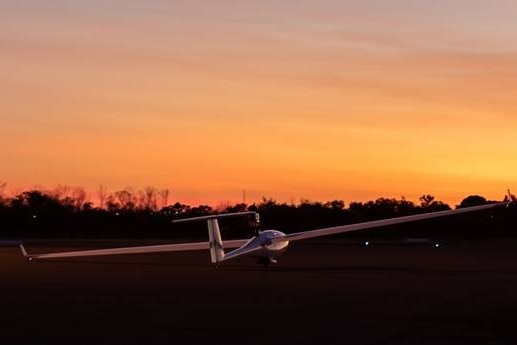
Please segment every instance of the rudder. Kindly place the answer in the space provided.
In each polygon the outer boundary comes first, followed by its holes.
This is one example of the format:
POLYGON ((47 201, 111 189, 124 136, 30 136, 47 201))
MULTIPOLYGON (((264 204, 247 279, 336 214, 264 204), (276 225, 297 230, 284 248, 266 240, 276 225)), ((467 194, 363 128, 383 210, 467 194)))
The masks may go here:
POLYGON ((221 237, 217 218, 207 219, 209 238, 210 248, 211 262, 214 264, 224 260, 224 255, 225 255, 221 237))

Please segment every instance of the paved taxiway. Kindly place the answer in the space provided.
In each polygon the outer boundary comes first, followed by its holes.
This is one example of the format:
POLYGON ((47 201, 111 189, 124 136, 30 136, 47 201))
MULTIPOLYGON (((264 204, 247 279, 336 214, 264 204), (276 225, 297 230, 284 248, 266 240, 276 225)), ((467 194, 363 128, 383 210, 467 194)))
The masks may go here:
MULTIPOLYGON (((327 344, 517 344, 517 240, 492 240, 484 244, 480 242, 455 243, 436 249, 429 246, 375 245, 370 247, 324 242, 293 244, 277 264, 268 270, 256 265, 252 259, 244 258, 223 264, 217 269, 210 265, 208 252, 180 253, 103 257, 29 263, 22 258, 17 248, 0 247, 0 344, 327 344)), ((74 249, 61 243, 35 246, 28 243, 29 252, 74 249)))

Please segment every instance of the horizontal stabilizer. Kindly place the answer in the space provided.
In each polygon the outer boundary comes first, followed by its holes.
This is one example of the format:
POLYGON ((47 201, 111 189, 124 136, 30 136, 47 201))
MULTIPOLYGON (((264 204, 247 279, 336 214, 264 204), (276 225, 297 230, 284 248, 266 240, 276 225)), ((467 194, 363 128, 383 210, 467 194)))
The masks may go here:
MULTIPOLYGON (((188 218, 173 220, 172 223, 179 223, 195 221, 200 221, 205 220, 216 219, 234 217, 253 214, 255 215, 258 213, 251 211, 247 211, 245 212, 227 213, 204 216, 188 218)), ((256 218, 258 219, 257 215, 256 218)))

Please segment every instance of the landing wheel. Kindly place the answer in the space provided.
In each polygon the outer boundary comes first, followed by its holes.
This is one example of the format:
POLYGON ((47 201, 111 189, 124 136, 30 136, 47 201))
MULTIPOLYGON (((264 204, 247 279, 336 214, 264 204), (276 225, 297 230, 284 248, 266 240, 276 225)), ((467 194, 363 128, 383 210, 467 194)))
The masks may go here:
POLYGON ((267 258, 259 258, 257 261, 257 263, 262 265, 266 268, 269 268, 269 266, 272 261, 271 259, 267 258))

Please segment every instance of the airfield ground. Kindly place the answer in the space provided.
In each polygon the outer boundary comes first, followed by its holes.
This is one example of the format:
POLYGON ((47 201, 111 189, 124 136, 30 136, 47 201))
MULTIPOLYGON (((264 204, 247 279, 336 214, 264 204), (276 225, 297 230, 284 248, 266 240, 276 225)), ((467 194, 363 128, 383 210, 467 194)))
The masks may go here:
MULTIPOLYGON (((210 264, 207 252, 180 253, 84 258, 29 263, 22 258, 18 248, 0 246, 0 344, 328 344, 517 344, 517 240, 492 240, 443 244, 439 249, 422 245, 373 245, 369 247, 352 244, 323 241, 292 244, 278 264, 266 270, 247 257, 226 263, 216 269, 210 264)), ((36 252, 72 249, 72 244, 61 242, 34 243, 28 242, 28 251, 36 252)))

